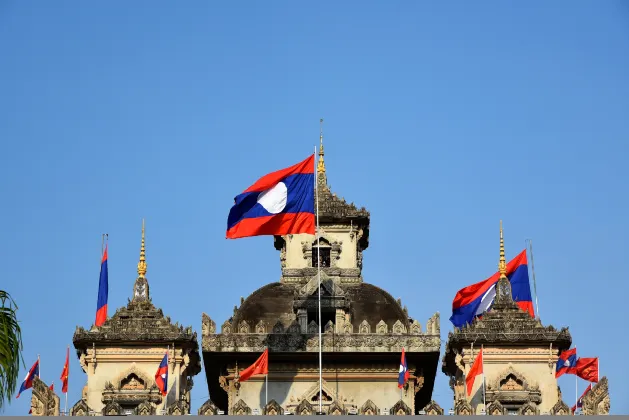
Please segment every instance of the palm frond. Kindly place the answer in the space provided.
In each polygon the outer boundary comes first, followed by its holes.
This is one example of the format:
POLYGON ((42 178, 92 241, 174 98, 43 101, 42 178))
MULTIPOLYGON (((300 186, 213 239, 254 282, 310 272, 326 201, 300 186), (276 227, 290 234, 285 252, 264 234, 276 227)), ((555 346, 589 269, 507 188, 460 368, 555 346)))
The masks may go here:
POLYGON ((7 292, 0 290, 0 410, 2 410, 4 405, 5 400, 10 403, 12 396, 17 388, 20 366, 24 364, 22 356, 22 338, 21 331, 16 314, 18 308, 15 302, 7 292))

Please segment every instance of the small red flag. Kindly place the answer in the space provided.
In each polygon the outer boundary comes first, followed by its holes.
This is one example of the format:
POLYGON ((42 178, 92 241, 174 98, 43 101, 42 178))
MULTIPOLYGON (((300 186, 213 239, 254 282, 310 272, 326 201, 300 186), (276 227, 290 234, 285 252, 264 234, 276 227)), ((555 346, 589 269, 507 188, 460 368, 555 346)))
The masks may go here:
POLYGON ((481 349, 467 375, 465 381, 466 381, 467 391, 468 396, 470 395, 473 387, 474 381, 476 376, 483 373, 483 354, 481 349))
POLYGON ((249 379, 251 376, 259 374, 268 374, 268 347, 257 360, 250 366, 241 372, 239 378, 239 382, 243 382, 249 379))
POLYGON ((62 382, 62 393, 66 393, 68 392, 68 388, 69 366, 69 346, 67 349, 66 359, 62 373, 60 378, 62 382))
POLYGON ((576 364, 576 372, 577 376, 585 380, 592 382, 598 382, 599 371, 598 370, 598 357, 594 358, 579 358, 576 364))

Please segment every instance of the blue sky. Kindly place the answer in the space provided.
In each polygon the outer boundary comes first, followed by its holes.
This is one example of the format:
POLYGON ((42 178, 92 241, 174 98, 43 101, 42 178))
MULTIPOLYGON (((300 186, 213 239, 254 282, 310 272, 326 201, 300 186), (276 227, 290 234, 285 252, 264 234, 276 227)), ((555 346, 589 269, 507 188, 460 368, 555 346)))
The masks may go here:
MULTIPOLYGON (((318 142, 319 118, 324 117, 328 179, 334 192, 372 211, 371 246, 364 254, 364 279, 402 298, 412 316, 424 322, 437 310, 442 314, 442 338, 446 340, 452 299, 459 288, 488 277, 498 266, 498 220, 503 219, 508 259, 523 249, 526 238, 532 238, 542 323, 569 327, 581 357, 600 356, 602 374, 610 379, 613 414, 629 413, 627 368, 621 357, 629 343, 620 325, 629 288, 623 274, 628 245, 629 65, 629 6, 623 1, 502 2, 498 1, 400 2, 184 2, 21 2, 0 2, 0 197, 0 285, 16 299, 23 328, 25 372, 41 353, 43 379, 58 385, 66 350, 77 325, 89 327, 94 320, 102 233, 109 233, 110 313, 127 302, 136 274, 142 217, 146 219, 148 277, 154 302, 176 321, 200 330, 202 311, 222 324, 241 297, 280 277, 279 254, 268 237, 227 241, 224 235, 231 200, 260 176, 303 160, 318 142)), ((69 405, 76 403, 86 379, 75 357, 71 364, 69 405)), ((452 406, 452 394, 439 367, 433 398, 447 410, 452 406)), ((204 374, 195 377, 192 412, 208 397, 204 374)), ((29 409, 30 392, 6 406, 5 415, 25 415, 29 409)), ((575 378, 567 375, 559 380, 567 404, 575 402, 575 378)), ((588 386, 579 379, 579 394, 588 386)))

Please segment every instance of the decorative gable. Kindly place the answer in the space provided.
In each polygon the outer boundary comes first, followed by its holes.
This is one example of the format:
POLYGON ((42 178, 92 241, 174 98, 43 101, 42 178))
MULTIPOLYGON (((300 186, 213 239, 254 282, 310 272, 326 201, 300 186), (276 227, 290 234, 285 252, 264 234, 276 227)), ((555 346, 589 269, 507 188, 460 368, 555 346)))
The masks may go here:
POLYGON ((198 413, 198 415, 202 416, 203 415, 217 415, 217 408, 215 404, 213 403, 211 399, 209 399, 199 408, 198 413))
POLYGON ((403 400, 399 400, 390 410, 391 415, 409 415, 413 414, 411 409, 403 400))
POLYGON ((264 408, 264 415, 282 415, 284 414, 284 410, 276 400, 272 399, 264 408))
POLYGON ((362 405, 362 406, 358 412, 362 415, 377 415, 379 414, 379 410, 375 403, 369 399, 362 405))

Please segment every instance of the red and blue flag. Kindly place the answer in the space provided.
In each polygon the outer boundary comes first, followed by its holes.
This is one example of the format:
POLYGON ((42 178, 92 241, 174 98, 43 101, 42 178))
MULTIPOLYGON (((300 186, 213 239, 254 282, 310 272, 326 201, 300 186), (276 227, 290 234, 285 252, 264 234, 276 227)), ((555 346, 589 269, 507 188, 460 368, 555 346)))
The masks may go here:
POLYGON ((559 357, 556 363, 556 379, 564 374, 577 374, 577 361, 578 363, 577 349, 573 348, 562 352, 559 357))
MULTIPOLYGON (((471 323, 475 317, 480 316, 485 312, 489 310, 493 304, 496 293, 496 284, 500 278, 500 272, 496 272, 490 278, 464 288, 458 291, 453 301, 451 321, 458 328, 471 323)), ((512 293, 512 298, 522 310, 529 313, 531 317, 535 316, 534 312, 529 280, 526 250, 524 250, 508 263, 506 269, 506 275, 510 282, 512 293)))
POLYGON ((407 383, 410 376, 410 372, 408 371, 407 358, 406 360, 405 350, 406 349, 402 348, 401 360, 400 362, 398 382, 398 388, 402 389, 406 383, 407 383))
POLYGON ((168 376, 168 353, 166 353, 159 366, 157 371, 155 375, 155 381, 158 388, 163 396, 167 396, 168 376))
POLYGON ((227 227, 226 238, 231 239, 263 235, 281 235, 305 233, 315 235, 314 172, 314 154, 301 162, 288 168, 282 169, 266 175, 261 178, 234 199, 235 203, 229 213, 227 227))
POLYGON ((99 326, 103 325, 107 318, 108 287, 108 251, 106 246, 102 259, 101 266, 99 282, 96 317, 95 325, 99 326))
POLYGON ((592 385, 590 384, 579 398, 577 401, 577 402, 571 409, 572 413, 574 414, 577 408, 582 408, 583 400, 584 396, 592 389, 592 385))
POLYGON ((22 384, 16 397, 17 398, 19 398, 20 394, 24 391, 28 389, 32 388, 33 382, 33 380, 35 376, 39 377, 39 359, 38 359, 31 368, 27 374, 22 384))

